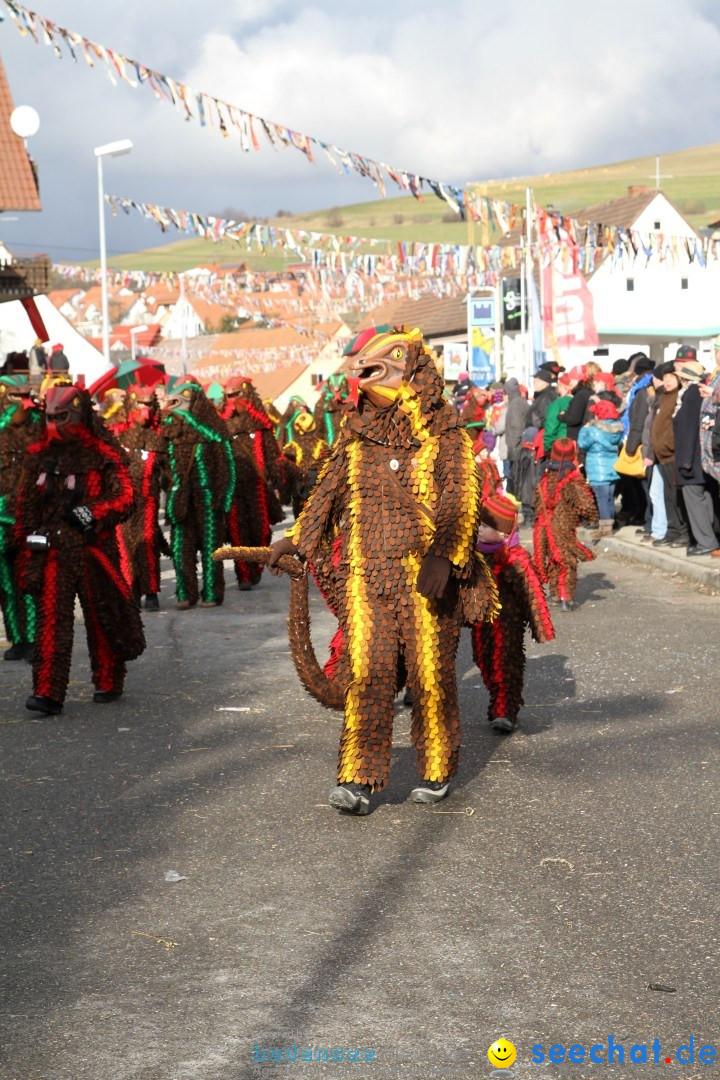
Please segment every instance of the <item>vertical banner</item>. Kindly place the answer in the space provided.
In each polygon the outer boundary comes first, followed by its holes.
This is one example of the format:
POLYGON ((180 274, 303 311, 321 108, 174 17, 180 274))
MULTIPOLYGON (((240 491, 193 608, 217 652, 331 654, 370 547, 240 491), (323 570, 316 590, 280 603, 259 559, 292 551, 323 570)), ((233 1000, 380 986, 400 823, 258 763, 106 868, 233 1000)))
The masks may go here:
POLYGON ((485 385, 495 380, 495 346, 496 300, 494 292, 488 296, 468 296, 468 367, 470 378, 479 385, 485 385))
POLYGON ((543 325, 546 348, 568 348, 574 346, 598 346, 599 339, 593 311, 593 299, 583 275, 578 271, 560 269, 552 258, 543 270, 543 325))

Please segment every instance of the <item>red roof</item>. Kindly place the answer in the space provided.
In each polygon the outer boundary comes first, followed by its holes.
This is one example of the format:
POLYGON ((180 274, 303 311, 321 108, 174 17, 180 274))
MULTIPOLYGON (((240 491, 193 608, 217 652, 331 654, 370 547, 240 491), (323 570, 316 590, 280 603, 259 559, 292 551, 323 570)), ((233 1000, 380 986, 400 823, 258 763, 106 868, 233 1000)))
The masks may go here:
POLYGON ((30 161, 22 138, 14 134, 10 126, 10 116, 13 110, 13 101, 3 66, 0 59, 0 163, 0 210, 39 211, 41 207, 38 191, 30 161))
MULTIPOLYGON (((136 349, 153 347, 159 342, 162 332, 161 326, 157 324, 147 324, 147 329, 134 335, 136 349)), ((109 340, 110 347, 121 344, 129 350, 133 347, 130 331, 135 328, 127 325, 121 325, 111 329, 109 340)), ((102 338, 88 338, 88 340, 102 351, 102 338)))

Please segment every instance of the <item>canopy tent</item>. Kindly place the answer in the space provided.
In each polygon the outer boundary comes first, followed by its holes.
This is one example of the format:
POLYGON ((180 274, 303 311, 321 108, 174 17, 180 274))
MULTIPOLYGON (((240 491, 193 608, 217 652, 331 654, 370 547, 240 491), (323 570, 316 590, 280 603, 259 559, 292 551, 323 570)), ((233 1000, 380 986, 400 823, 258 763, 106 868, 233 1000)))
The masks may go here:
POLYGON ((163 364, 158 361, 142 358, 137 360, 127 360, 103 373, 100 377, 88 387, 90 393, 96 396, 103 395, 109 390, 115 388, 126 389, 135 383, 147 386, 153 386, 160 382, 166 382, 166 374, 163 364))
MULTIPOLYGON (((83 375, 86 384, 96 381, 109 367, 102 354, 89 343, 55 307, 46 295, 37 295, 34 300, 48 334, 48 346, 61 342, 70 365, 71 376, 75 379, 83 375)), ((21 301, 14 300, 0 303, 0 364, 4 361, 6 354, 15 351, 30 351, 38 336, 21 301)))

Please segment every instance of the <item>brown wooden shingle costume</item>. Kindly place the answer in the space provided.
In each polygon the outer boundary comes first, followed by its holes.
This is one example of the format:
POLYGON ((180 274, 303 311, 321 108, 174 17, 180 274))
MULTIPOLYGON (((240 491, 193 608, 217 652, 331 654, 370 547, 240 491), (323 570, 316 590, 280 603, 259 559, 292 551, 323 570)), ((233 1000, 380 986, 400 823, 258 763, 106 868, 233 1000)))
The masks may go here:
POLYGON ((412 734, 422 780, 444 782, 457 770, 460 733, 455 668, 455 656, 461 623, 495 616, 497 594, 486 566, 474 549, 479 505, 477 479, 470 440, 442 394, 443 382, 419 332, 402 330, 371 336, 355 358, 362 391, 358 407, 350 409, 339 438, 290 537, 297 550, 308 559, 324 558, 339 530, 342 548, 337 571, 338 614, 349 659, 350 681, 345 694, 345 720, 339 748, 338 781, 382 789, 388 778, 398 663, 403 656, 413 697, 412 734))
POLYGON ((175 387, 167 400, 162 432, 167 441, 170 478, 167 512, 171 527, 171 548, 175 570, 178 607, 185 608, 194 606, 200 597, 202 606, 218 606, 224 599, 224 574, 222 565, 212 561, 212 553, 224 537, 226 516, 232 504, 236 473, 232 448, 225 424, 198 384, 186 382, 175 387), (203 574, 202 593, 198 589, 197 564, 198 552, 201 560, 203 574))
POLYGON ((297 415, 289 426, 292 437, 283 447, 283 454, 294 467, 288 470, 289 480, 286 490, 292 505, 295 518, 299 516, 317 480, 322 463, 327 457, 330 451, 329 445, 322 436, 313 415, 307 412, 302 412, 297 415))
MULTIPOLYGON (((273 425, 251 380, 243 376, 234 376, 225 383, 226 403, 221 415, 226 424, 231 442, 237 472, 235 496, 227 518, 227 534, 229 542, 235 546, 257 547, 269 544, 272 536, 272 525, 284 520, 283 508, 274 490, 282 485, 284 477, 279 447, 273 431, 273 425)), ((248 590, 260 580, 263 567, 238 560, 234 566, 239 588, 248 590)))
POLYGON ((516 530, 517 508, 506 496, 490 495, 481 508, 481 523, 497 532, 491 541, 477 544, 491 567, 497 585, 501 606, 499 617, 491 624, 483 623, 472 627, 473 654, 490 696, 487 719, 499 731, 510 731, 516 726, 519 710, 523 703, 523 689, 525 666, 525 633, 528 628, 536 642, 543 643, 554 638, 554 630, 543 588, 527 551, 520 545, 516 530))
POLYGON ((119 571, 116 526, 131 511, 133 495, 125 454, 117 441, 92 413, 88 392, 72 386, 56 386, 47 392, 46 431, 40 440, 29 448, 22 473, 17 509, 18 576, 21 585, 38 598, 38 622, 33 665, 34 698, 28 699, 28 708, 46 711, 47 701, 61 707, 66 692, 72 649, 75 599, 79 597, 84 617, 96 696, 116 695, 123 690, 126 661, 140 655, 145 645, 139 613, 126 582, 119 571), (27 537, 47 537, 47 546, 28 547, 27 537))
POLYGON ((555 441, 552 448, 548 468, 536 488, 534 499, 533 563, 541 580, 548 583, 551 599, 572 605, 575 596, 578 562, 594 560, 595 554, 577 539, 576 532, 579 524, 584 521, 591 526, 597 526, 599 522, 597 506, 592 491, 575 464, 576 445, 572 439, 563 438, 555 441))
POLYGON ((160 497, 162 489, 168 486, 169 478, 167 455, 167 444, 160 430, 160 410, 153 387, 136 385, 129 388, 127 397, 128 427, 118 436, 129 457, 130 474, 135 498, 133 514, 120 526, 129 562, 133 592, 136 597, 156 597, 160 590, 160 556, 165 545, 159 522, 160 497))

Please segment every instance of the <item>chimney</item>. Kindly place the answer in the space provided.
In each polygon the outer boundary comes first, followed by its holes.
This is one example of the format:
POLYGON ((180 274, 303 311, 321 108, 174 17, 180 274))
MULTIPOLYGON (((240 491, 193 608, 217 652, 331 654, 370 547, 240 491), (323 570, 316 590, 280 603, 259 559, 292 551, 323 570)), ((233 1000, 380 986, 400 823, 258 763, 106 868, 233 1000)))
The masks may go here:
POLYGON ((630 185, 628 188, 628 196, 633 196, 647 193, 649 189, 647 185, 630 185))

